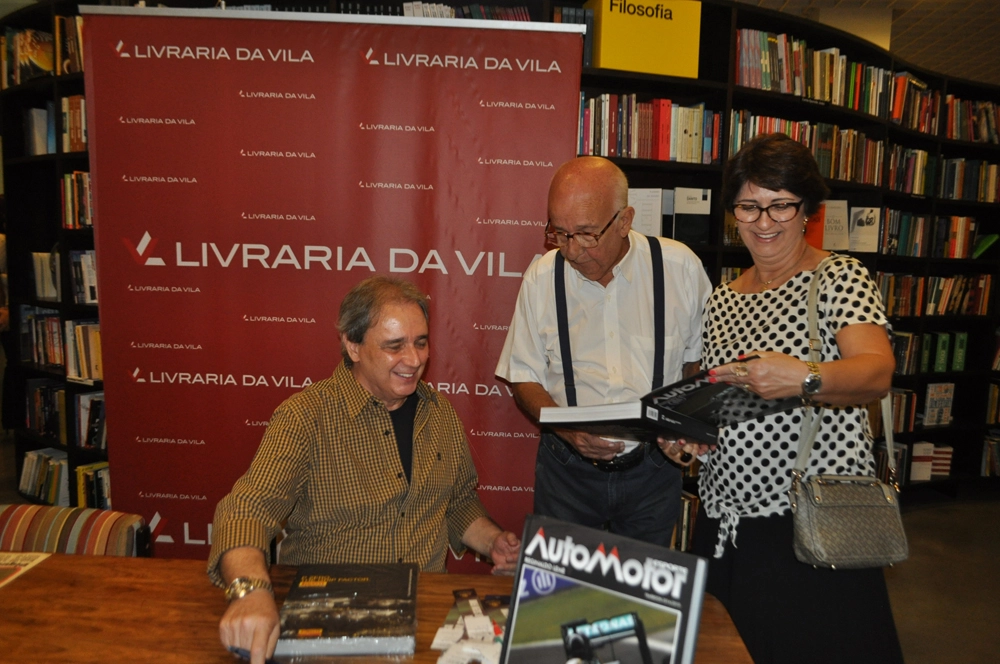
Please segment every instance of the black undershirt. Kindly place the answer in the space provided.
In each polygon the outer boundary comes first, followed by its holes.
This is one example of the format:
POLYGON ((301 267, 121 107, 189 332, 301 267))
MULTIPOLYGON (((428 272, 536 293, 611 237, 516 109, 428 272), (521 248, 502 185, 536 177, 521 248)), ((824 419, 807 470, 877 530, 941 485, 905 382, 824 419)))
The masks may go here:
POLYGON ((414 391, 399 408, 389 411, 398 447, 399 456, 407 481, 411 481, 414 421, 419 398, 414 391))

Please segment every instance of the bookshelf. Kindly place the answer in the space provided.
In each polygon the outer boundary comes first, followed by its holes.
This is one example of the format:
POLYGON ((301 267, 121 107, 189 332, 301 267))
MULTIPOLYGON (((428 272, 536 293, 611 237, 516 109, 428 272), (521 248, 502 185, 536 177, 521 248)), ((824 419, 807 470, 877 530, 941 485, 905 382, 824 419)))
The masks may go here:
MULTIPOLYGON (((725 161, 748 137, 755 118, 783 120, 784 127, 808 123, 814 132, 831 125, 839 136, 851 136, 857 145, 869 145, 865 171, 829 168, 831 199, 845 199, 850 207, 878 207, 884 219, 887 209, 925 218, 973 217, 978 235, 1000 232, 1000 209, 995 201, 963 200, 953 187, 943 188, 945 161, 1000 164, 1000 145, 988 142, 987 110, 1000 102, 1000 88, 949 77, 903 63, 891 54, 854 36, 802 18, 747 5, 704 0, 698 80, 585 68, 581 84, 585 99, 603 94, 635 95, 640 102, 661 97, 685 105, 700 104, 723 115, 719 162, 704 165, 614 157, 613 159, 639 188, 707 187, 712 190, 709 242, 692 246, 715 284, 732 270, 752 264, 747 250, 725 243, 725 217, 718 198, 725 161), (804 80, 797 91, 793 77, 765 86, 741 69, 740 50, 760 33, 771 33, 773 43, 788 44, 790 53, 800 39, 811 49, 843 56, 845 77, 856 82, 854 93, 837 98, 808 89, 804 80), (908 85, 915 88, 894 113, 893 78, 905 71, 908 85), (922 188, 914 191, 905 159, 922 150, 922 188), (940 99, 940 113, 935 127, 929 102, 940 99), (895 147, 903 171, 890 170, 895 147), (861 82, 871 82, 871 95, 866 98, 861 82)), ((924 427, 919 416, 912 430, 897 434, 897 442, 912 446, 915 441, 954 445, 951 477, 945 483, 953 483, 981 475, 984 438, 988 430, 989 386, 1000 384, 1000 373, 991 369, 999 318, 995 283, 985 301, 985 313, 926 315, 925 300, 910 315, 890 317, 894 329, 923 336, 962 330, 968 334, 965 369, 944 372, 918 371, 894 377, 894 387, 913 391, 917 415, 923 415, 928 385, 943 382, 955 383, 950 424, 924 427)), ((929 283, 933 278, 998 276, 1000 250, 989 248, 980 258, 945 258, 926 251, 920 257, 896 255, 880 242, 879 252, 852 254, 876 273, 906 274, 929 283)), ((962 189, 966 199, 986 198, 962 189)))
MULTIPOLYGON (((68 101, 82 98, 85 78, 75 65, 72 72, 34 76, 18 82, 8 74, 7 87, 0 92, 0 133, 4 137, 3 146, 5 202, 7 219, 11 332, 14 355, 8 358, 7 400, 12 412, 20 413, 15 431, 15 456, 21 497, 31 502, 78 504, 77 467, 107 463, 102 429, 87 446, 89 418, 84 407, 82 433, 77 419, 81 416, 80 401, 85 404, 101 391, 101 380, 76 378, 67 369, 77 346, 64 343, 68 321, 98 321, 98 308, 94 297, 82 298, 83 274, 73 261, 94 248, 93 226, 82 220, 88 206, 82 175, 89 170, 88 154, 82 141, 82 113, 71 114, 68 101), (32 108, 50 112, 45 146, 32 146, 24 117, 32 108), (26 489, 32 482, 22 482, 26 456, 32 457, 30 465, 38 473, 37 452, 46 458, 33 489, 26 489), (43 490, 42 485, 63 485, 61 500, 59 486, 43 490), (48 481, 44 476, 48 465, 60 467, 49 471, 48 481), (74 131, 72 144, 68 141, 71 124, 74 131), (52 278, 44 287, 42 277, 52 278), (63 205, 68 193, 70 206, 63 205)), ((69 2, 49 2, 25 7, 0 19, 0 34, 32 30, 62 36, 69 23, 57 17, 76 17, 77 5, 69 2)))
MULTIPOLYGON (((974 162, 974 167, 1000 165, 1000 146, 982 140, 980 110, 1000 105, 1000 88, 943 75, 902 62, 884 50, 851 35, 799 17, 724 0, 702 0, 698 79, 584 67, 581 82, 583 100, 634 95, 637 104, 664 98, 679 106, 699 106, 718 115, 717 156, 701 164, 612 155, 636 188, 696 188, 712 190, 708 241, 692 246, 714 282, 752 262, 746 249, 727 243, 726 223, 719 199, 724 163, 741 142, 733 139, 737 121, 760 117, 815 126, 822 123, 881 149, 881 159, 873 154, 864 175, 830 172, 831 198, 847 200, 850 207, 878 207, 884 220, 886 209, 934 220, 939 217, 974 217, 978 235, 1000 233, 1000 205, 940 187, 950 164, 974 162), (808 48, 842 57, 851 81, 882 81, 883 93, 859 102, 860 85, 842 99, 826 101, 823 94, 796 93, 794 81, 781 92, 752 84, 741 71, 739 54, 746 39, 757 32, 785 35, 782 44, 804 40, 808 48), (884 86, 905 71, 942 104, 936 127, 895 120, 884 86), (932 167, 917 194, 911 184, 891 182, 894 148, 900 161, 917 155, 932 167)), ((29 156, 23 126, 24 109, 61 106, 61 98, 83 94, 83 73, 35 78, 0 92, 0 133, 3 137, 12 327, 16 335, 32 306, 52 310, 59 321, 98 319, 98 306, 75 303, 72 253, 93 248, 92 228, 63 228, 60 190, 65 176, 88 170, 88 152, 55 150, 54 154, 29 156), (56 301, 40 301, 35 294, 33 254, 53 251, 60 267, 61 295, 56 301)), ((922 440, 955 445, 951 476, 958 481, 980 475, 984 437, 990 429, 990 385, 1000 385, 1000 371, 992 369, 1000 316, 995 283, 991 287, 984 314, 924 315, 925 311, 891 317, 893 327, 922 339, 925 335, 960 330, 969 333, 965 371, 917 372, 897 375, 893 384, 916 394, 916 413, 923 413, 927 384, 947 381, 956 384, 951 425, 922 427, 898 435, 897 442, 909 445, 922 440)), ((918 279, 972 275, 1000 278, 1000 241, 978 258, 949 258, 881 252, 855 254, 872 272, 910 275, 918 279)), ((30 348, 22 346, 20 356, 9 358, 14 392, 6 397, 17 401, 19 411, 28 412, 29 386, 44 378, 64 390, 64 401, 75 411, 76 395, 99 391, 102 384, 68 380, 64 367, 36 363, 30 348)), ((17 432, 17 462, 19 471, 26 452, 49 447, 66 451, 70 468, 107 459, 105 452, 80 448, 75 426, 64 441, 26 426, 17 432)), ((76 4, 58 0, 31 5, 0 19, 0 27, 54 31, 55 17, 76 15, 76 4)), ((317 5, 289 2, 270 3, 276 9, 383 14, 384 4, 330 2, 317 5)), ((579 6, 583 3, 546 0, 504 0, 499 7, 527 6, 532 20, 552 20, 554 7, 579 6)), ((181 0, 169 6, 209 6, 214 3, 181 0)), ((76 497, 75 475, 70 472, 70 495, 76 497)), ((62 129, 61 116, 55 120, 57 135, 62 129)))

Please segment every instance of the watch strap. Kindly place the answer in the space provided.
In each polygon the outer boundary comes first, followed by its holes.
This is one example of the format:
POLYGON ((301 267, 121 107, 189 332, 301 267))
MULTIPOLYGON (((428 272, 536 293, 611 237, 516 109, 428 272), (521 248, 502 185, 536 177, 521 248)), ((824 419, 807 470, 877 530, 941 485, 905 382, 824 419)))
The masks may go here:
POLYGON ((236 577, 225 590, 225 597, 228 602, 243 598, 248 594, 257 590, 267 590, 273 597, 273 588, 271 582, 264 579, 248 577, 236 577))

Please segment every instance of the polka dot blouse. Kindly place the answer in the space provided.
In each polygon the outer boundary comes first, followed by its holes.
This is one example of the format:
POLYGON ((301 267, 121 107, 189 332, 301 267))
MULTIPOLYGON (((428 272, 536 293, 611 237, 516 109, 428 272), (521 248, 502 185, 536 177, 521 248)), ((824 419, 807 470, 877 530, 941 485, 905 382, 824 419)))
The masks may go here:
MULTIPOLYGON (((720 558, 727 537, 736 543, 736 530, 740 517, 765 516, 786 512, 789 507, 788 495, 802 426, 801 408, 721 429, 717 447, 700 470, 700 495, 709 517, 722 519, 716 556, 720 558)), ((752 294, 739 294, 726 285, 716 287, 703 317, 704 369, 735 361, 739 355, 755 350, 780 351, 803 360, 808 359, 807 304, 809 286, 815 273, 805 270, 773 290, 752 294)), ((833 361, 841 358, 834 336, 847 325, 865 323, 889 327, 880 295, 866 268, 855 259, 837 255, 820 275, 818 324, 822 343, 822 361, 833 361)), ((866 408, 862 407, 823 407, 822 419, 805 474, 875 474, 866 408)))

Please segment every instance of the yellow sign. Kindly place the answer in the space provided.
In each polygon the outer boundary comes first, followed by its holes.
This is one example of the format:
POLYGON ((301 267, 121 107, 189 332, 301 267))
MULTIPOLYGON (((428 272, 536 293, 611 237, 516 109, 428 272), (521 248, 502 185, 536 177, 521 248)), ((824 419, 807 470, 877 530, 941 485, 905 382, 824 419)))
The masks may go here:
POLYGON ((694 78, 698 77, 700 36, 701 2, 688 0, 590 0, 584 6, 594 11, 594 40, 593 63, 596 67, 694 78))

